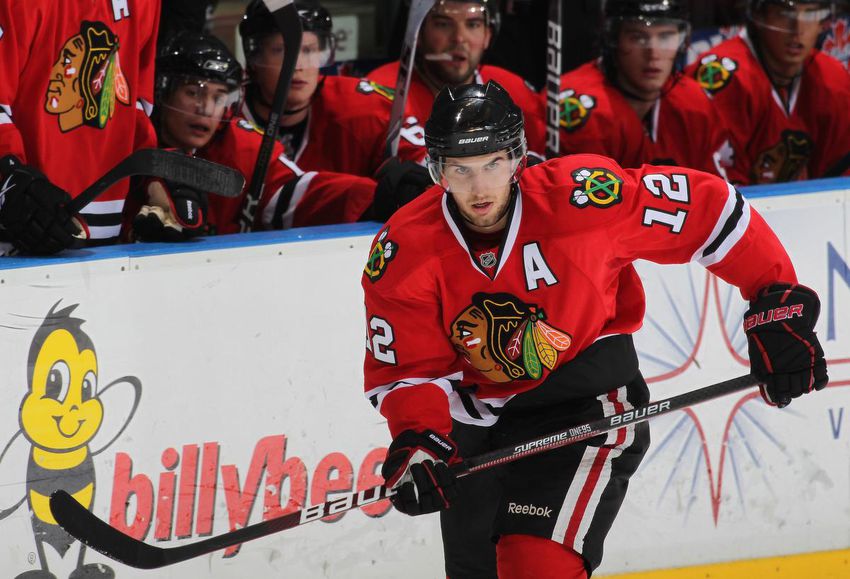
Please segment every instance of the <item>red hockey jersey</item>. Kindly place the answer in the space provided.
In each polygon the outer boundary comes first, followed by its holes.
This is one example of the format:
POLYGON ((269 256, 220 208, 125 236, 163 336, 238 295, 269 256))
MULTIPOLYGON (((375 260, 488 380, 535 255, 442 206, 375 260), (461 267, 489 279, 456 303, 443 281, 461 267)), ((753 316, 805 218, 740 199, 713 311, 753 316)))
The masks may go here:
MULTIPOLYGON (((148 119, 153 103, 154 62, 160 7, 159 0, 94 0, 86 2, 57 2, 53 0, 8 0, 0 3, 0 156, 11 153, 45 173, 53 183, 75 196, 136 149, 156 146, 155 132, 148 119)), ((128 188, 126 180, 111 188, 81 211, 93 239, 108 239, 118 236, 121 224, 121 213, 128 188)))
MULTIPOLYGON (((325 171, 303 171, 283 154, 283 146, 276 142, 256 217, 256 228, 283 229, 293 227, 351 222, 356 222, 371 205, 374 197, 375 182, 368 178, 325 171)), ((225 124, 215 139, 205 148, 197 152, 198 157, 234 168, 245 176, 246 186, 241 197, 231 198, 209 195, 209 222, 218 234, 239 233, 239 216, 243 208, 245 196, 250 189, 254 166, 262 139, 262 133, 246 120, 240 118, 238 122, 225 124)))
MULTIPOLYGON (((562 154, 591 153, 611 157, 624 167, 638 167, 644 164, 678 165, 713 173, 733 181, 738 180, 736 175, 727 175, 727 169, 731 167, 733 155, 729 133, 710 99, 693 79, 683 76, 671 79, 664 93, 655 103, 649 114, 651 120, 647 125, 637 115, 621 92, 607 80, 597 61, 593 61, 561 76, 560 148, 562 154)), ((545 90, 541 96, 545 99, 545 90)))
MULTIPOLYGON (((493 79, 506 89, 515 103, 523 111, 526 135, 529 150, 541 156, 544 151, 545 139, 545 127, 543 123, 543 104, 534 91, 521 77, 505 69, 489 65, 482 65, 475 73, 474 83, 483 84, 493 79)), ((416 117, 423 127, 430 115, 435 95, 414 68, 409 87, 407 109, 412 116, 416 117)), ((397 80, 399 61, 394 61, 377 68, 368 74, 367 78, 382 86, 395 88, 397 80)))
POLYGON ((364 368, 366 395, 388 420, 393 437, 404 429, 451 431, 450 415, 462 422, 489 425, 496 422, 497 409, 517 394, 538 387, 556 370, 603 336, 633 333, 641 327, 645 304, 642 286, 632 263, 639 258, 663 264, 696 261, 738 288, 747 299, 771 282, 796 282, 796 274, 784 249, 766 223, 734 187, 716 176, 684 168, 646 165, 639 169, 624 169, 608 158, 592 155, 575 155, 553 159, 523 172, 500 251, 494 256, 472 257, 448 196, 435 186, 394 215, 376 237, 363 274, 368 336, 364 368), (492 265, 493 277, 486 273, 486 264, 492 265))
POLYGON ((740 36, 725 41, 703 55, 687 71, 711 94, 733 135, 738 172, 753 184, 790 181, 822 177, 850 152, 850 115, 847 105, 850 100, 850 77, 838 61, 816 50, 806 62, 802 75, 791 85, 786 105, 768 77, 756 56, 754 49, 744 30, 740 36))
MULTIPOLYGON (((313 98, 304 137, 293 159, 302 169, 312 171, 330 171, 372 177, 384 159, 384 152, 392 102, 392 93, 363 80, 350 77, 334 76, 324 76, 313 98)), ((421 163, 425 158, 424 131, 416 122, 408 122, 402 131, 399 147, 399 158, 421 163)), ((259 124, 246 105, 242 107, 243 115, 254 124, 259 124)))

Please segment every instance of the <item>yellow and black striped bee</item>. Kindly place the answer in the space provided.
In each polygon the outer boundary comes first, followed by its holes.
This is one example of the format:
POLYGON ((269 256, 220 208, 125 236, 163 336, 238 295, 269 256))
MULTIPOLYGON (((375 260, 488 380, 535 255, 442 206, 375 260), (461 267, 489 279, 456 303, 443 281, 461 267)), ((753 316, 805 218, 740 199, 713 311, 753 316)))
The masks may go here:
MULTIPOLYGON (((56 524, 49 507, 49 497, 55 490, 64 489, 90 509, 95 497, 96 481, 93 457, 111 445, 128 425, 137 408, 141 393, 141 384, 136 377, 126 376, 98 390, 98 361, 93 341, 81 328, 84 320, 70 316, 77 304, 58 311, 58 302, 52 308, 36 332, 29 349, 27 369, 27 391, 20 406, 19 417, 20 429, 6 445, 0 458, 1 464, 16 439, 29 443, 26 473, 26 494, 13 507, 0 511, 0 519, 6 517, 25 501, 29 508, 40 570, 31 570, 17 576, 21 579, 55 579, 56 575, 49 570, 44 544, 50 544, 63 558, 75 540, 56 524), (101 397, 109 391, 120 392, 118 399, 128 403, 127 386, 132 390, 131 407, 119 424, 110 419, 110 429, 117 432, 95 451, 90 445, 97 434, 100 441, 104 439, 105 408, 101 397)), ((81 544, 76 563, 70 576, 74 579, 114 578, 113 570, 102 564, 84 564, 85 546, 81 544)))

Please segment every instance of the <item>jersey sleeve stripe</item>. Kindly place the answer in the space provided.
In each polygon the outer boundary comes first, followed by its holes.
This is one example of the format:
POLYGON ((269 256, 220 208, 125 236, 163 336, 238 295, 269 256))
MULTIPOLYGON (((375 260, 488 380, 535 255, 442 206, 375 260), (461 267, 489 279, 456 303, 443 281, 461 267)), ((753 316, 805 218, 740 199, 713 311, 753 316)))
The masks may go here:
POLYGON ((407 378, 392 383, 379 386, 366 391, 365 395, 369 399, 373 406, 379 410, 384 399, 389 393, 395 390, 412 387, 423 384, 432 383, 436 385, 445 392, 448 397, 454 390, 452 382, 461 380, 463 376, 463 372, 458 372, 447 376, 438 378, 407 378))
POLYGON ((299 203, 306 193, 313 179, 318 174, 315 172, 308 172, 299 177, 293 189, 292 195, 288 203, 285 207, 285 211, 282 215, 281 220, 281 226, 285 229, 291 228, 294 221, 295 211, 299 203))
POLYGON ((751 213, 751 207, 747 201, 731 184, 727 184, 729 192, 726 202, 719 218, 713 230, 706 241, 690 259, 696 261, 704 267, 708 267, 721 261, 728 253, 743 237, 749 225, 751 213))
POLYGON ((144 112, 145 115, 149 117, 151 116, 153 109, 153 104, 141 98, 136 101, 136 108, 144 112))
POLYGON ((0 124, 13 124, 12 117, 12 111, 11 106, 4 104, 0 104, 0 124))

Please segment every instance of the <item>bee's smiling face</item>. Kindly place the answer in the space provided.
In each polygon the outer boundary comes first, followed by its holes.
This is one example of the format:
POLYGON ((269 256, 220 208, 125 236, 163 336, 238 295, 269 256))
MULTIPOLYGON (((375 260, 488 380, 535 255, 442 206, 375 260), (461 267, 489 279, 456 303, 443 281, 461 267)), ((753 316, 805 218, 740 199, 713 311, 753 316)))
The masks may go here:
POLYGON ((22 405, 20 416, 22 430, 33 445, 49 450, 66 451, 82 447, 95 435, 102 422, 103 408, 97 395, 97 362, 95 352, 90 349, 80 350, 74 336, 66 329, 56 329, 46 338, 36 358, 29 392, 22 405))

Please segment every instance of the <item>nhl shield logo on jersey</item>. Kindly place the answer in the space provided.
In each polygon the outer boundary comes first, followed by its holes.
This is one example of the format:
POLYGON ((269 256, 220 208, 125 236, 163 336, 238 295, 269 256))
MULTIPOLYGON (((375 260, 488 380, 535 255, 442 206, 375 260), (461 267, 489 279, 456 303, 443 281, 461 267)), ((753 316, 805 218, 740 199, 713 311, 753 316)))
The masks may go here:
POLYGON ((367 79, 362 79, 358 84, 357 91, 366 94, 377 94, 385 98, 390 101, 393 101, 395 90, 367 79))
POLYGON ((572 172, 572 177, 579 187, 573 190, 570 202, 580 208, 590 206, 605 208, 618 204, 623 200, 621 195, 623 179, 604 168, 582 168, 572 172))
POLYGON ((695 78, 703 89, 712 94, 716 93, 726 87, 732 79, 734 73, 738 68, 737 62, 730 58, 726 57, 720 58, 715 54, 710 54, 701 59, 700 64, 695 73, 695 78))
POLYGON ((523 302, 515 296, 504 293, 491 294, 477 293, 472 297, 472 304, 463 310, 452 322, 450 338, 454 347, 466 361, 488 379, 494 382, 509 382, 515 380, 536 380, 542 376, 544 367, 553 370, 560 354, 571 346, 571 335, 547 324, 544 309, 523 302))
POLYGON ((114 114, 116 100, 125 105, 130 105, 130 89, 121 69, 118 51, 119 47, 118 37, 103 23, 83 21, 79 32, 65 42, 49 74, 44 109, 48 114, 57 115, 61 132, 67 132, 84 125, 103 129, 114 114))
POLYGON ((398 245, 393 241, 387 238, 389 231, 389 227, 379 234, 372 248, 366 265, 363 272, 370 281, 375 282, 379 280, 384 274, 387 268, 388 263, 394 258, 398 251, 398 245))
POLYGON ((591 95, 577 95, 573 89, 569 89, 562 92, 559 97, 559 101, 561 105, 561 110, 559 118, 559 126, 569 132, 573 132, 579 129, 586 124, 590 117, 592 109, 596 107, 596 100, 591 95))

